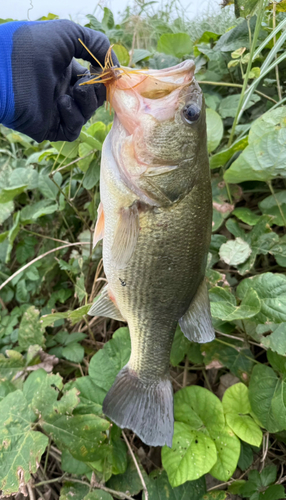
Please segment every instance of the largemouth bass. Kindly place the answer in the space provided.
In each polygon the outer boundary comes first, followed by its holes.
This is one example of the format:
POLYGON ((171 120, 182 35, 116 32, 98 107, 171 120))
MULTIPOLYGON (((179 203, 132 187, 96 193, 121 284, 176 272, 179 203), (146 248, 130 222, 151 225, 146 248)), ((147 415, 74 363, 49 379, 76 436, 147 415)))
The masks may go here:
POLYGON ((178 321, 187 339, 197 342, 210 342, 214 337, 207 289, 204 277, 211 232, 212 214, 211 188, 206 138, 205 108, 202 92, 194 77, 194 62, 188 60, 171 68, 124 74, 110 85, 109 93, 115 113, 114 124, 103 145, 100 184, 101 200, 95 232, 95 244, 103 236, 103 264, 108 283, 89 311, 89 315, 104 316, 127 321, 130 331, 132 351, 129 362, 119 373, 103 404, 103 412, 120 427, 132 429, 146 444, 153 446, 172 445, 174 419, 173 414, 173 393, 169 375, 170 350, 178 321))

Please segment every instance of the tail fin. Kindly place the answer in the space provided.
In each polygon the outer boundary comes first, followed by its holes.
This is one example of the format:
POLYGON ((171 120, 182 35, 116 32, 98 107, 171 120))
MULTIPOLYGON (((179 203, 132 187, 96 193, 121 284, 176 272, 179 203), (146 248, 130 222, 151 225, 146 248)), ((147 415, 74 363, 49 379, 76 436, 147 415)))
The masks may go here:
POLYGON ((152 446, 162 446, 166 444, 171 448, 172 442, 174 424, 173 407, 173 392, 170 380, 166 379, 155 382, 146 383, 132 373, 126 365, 118 374, 113 385, 105 397, 103 404, 103 412, 121 428, 128 428, 135 432, 145 444, 152 446))

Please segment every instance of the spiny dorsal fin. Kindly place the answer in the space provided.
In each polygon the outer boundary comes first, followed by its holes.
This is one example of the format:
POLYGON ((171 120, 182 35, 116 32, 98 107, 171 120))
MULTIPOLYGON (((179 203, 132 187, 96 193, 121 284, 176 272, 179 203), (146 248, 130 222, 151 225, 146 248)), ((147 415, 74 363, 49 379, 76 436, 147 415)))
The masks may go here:
POLYGON ((111 299, 109 295, 108 284, 102 290, 100 294, 97 296, 95 301, 92 305, 87 315, 94 316, 101 316, 111 318, 120 321, 125 321, 115 303, 111 299))
POLYGON ((180 326, 185 336, 191 341, 201 343, 211 342, 216 337, 212 323, 208 292, 205 278, 201 283, 191 304, 185 314, 179 321, 180 326))
POLYGON ((113 245, 111 250, 113 263, 118 268, 125 268, 133 253, 137 242, 139 231, 139 216, 137 204, 134 204, 130 207, 121 209, 118 220, 115 232, 113 245))
POLYGON ((98 242, 99 241, 103 238, 104 234, 104 214, 102 202, 99 203, 98 210, 97 209, 98 215, 97 220, 94 232, 93 241, 93 248, 95 247, 98 242))

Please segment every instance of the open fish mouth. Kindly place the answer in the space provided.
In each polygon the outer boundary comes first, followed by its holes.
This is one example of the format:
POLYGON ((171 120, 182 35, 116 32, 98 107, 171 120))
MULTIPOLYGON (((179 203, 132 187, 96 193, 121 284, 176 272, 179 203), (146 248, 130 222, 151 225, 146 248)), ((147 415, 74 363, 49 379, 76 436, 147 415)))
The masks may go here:
POLYGON ((146 70, 139 70, 134 72, 131 68, 122 68, 127 71, 121 75, 121 78, 110 83, 111 89, 110 97, 112 106, 112 87, 117 90, 132 91, 145 98, 153 100, 156 99, 160 99, 170 94, 173 90, 190 84, 193 80, 195 69, 195 63, 191 60, 186 60, 173 67, 159 70, 150 69, 146 70))

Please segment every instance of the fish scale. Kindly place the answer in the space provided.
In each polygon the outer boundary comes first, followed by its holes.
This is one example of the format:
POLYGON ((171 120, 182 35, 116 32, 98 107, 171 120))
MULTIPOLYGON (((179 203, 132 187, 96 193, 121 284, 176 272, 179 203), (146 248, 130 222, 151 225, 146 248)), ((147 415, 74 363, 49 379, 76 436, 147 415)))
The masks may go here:
MULTIPOLYGON (((152 87, 152 81, 148 80, 148 92, 144 90, 144 79, 136 88, 135 98, 131 89, 130 99, 115 87, 113 91, 113 104, 117 117, 103 147, 100 186, 102 209, 104 216, 103 261, 108 284, 108 294, 104 300, 109 300, 113 311, 115 306, 128 324, 131 340, 131 356, 129 362, 119 373, 103 404, 103 410, 118 426, 132 429, 145 443, 153 446, 166 444, 171 447, 173 431, 173 405, 172 388, 169 378, 169 366, 170 352, 175 331, 179 320, 186 336, 191 340, 210 341, 214 336, 204 276, 211 231, 212 207, 210 179, 206 141, 205 109, 202 94, 195 80, 190 77, 191 61, 186 61, 177 67, 181 83, 183 74, 189 85, 176 87, 173 81, 171 93, 153 102, 146 96, 152 87), (184 111, 189 105, 199 110, 196 124, 184 119, 184 111), (168 99, 168 106, 174 105, 166 114, 164 99, 168 99)), ((102 309, 100 297, 92 308, 94 314, 102 309)), ((169 69, 176 82, 175 68, 169 69)), ((156 78, 156 86, 160 75, 158 70, 156 78)))

